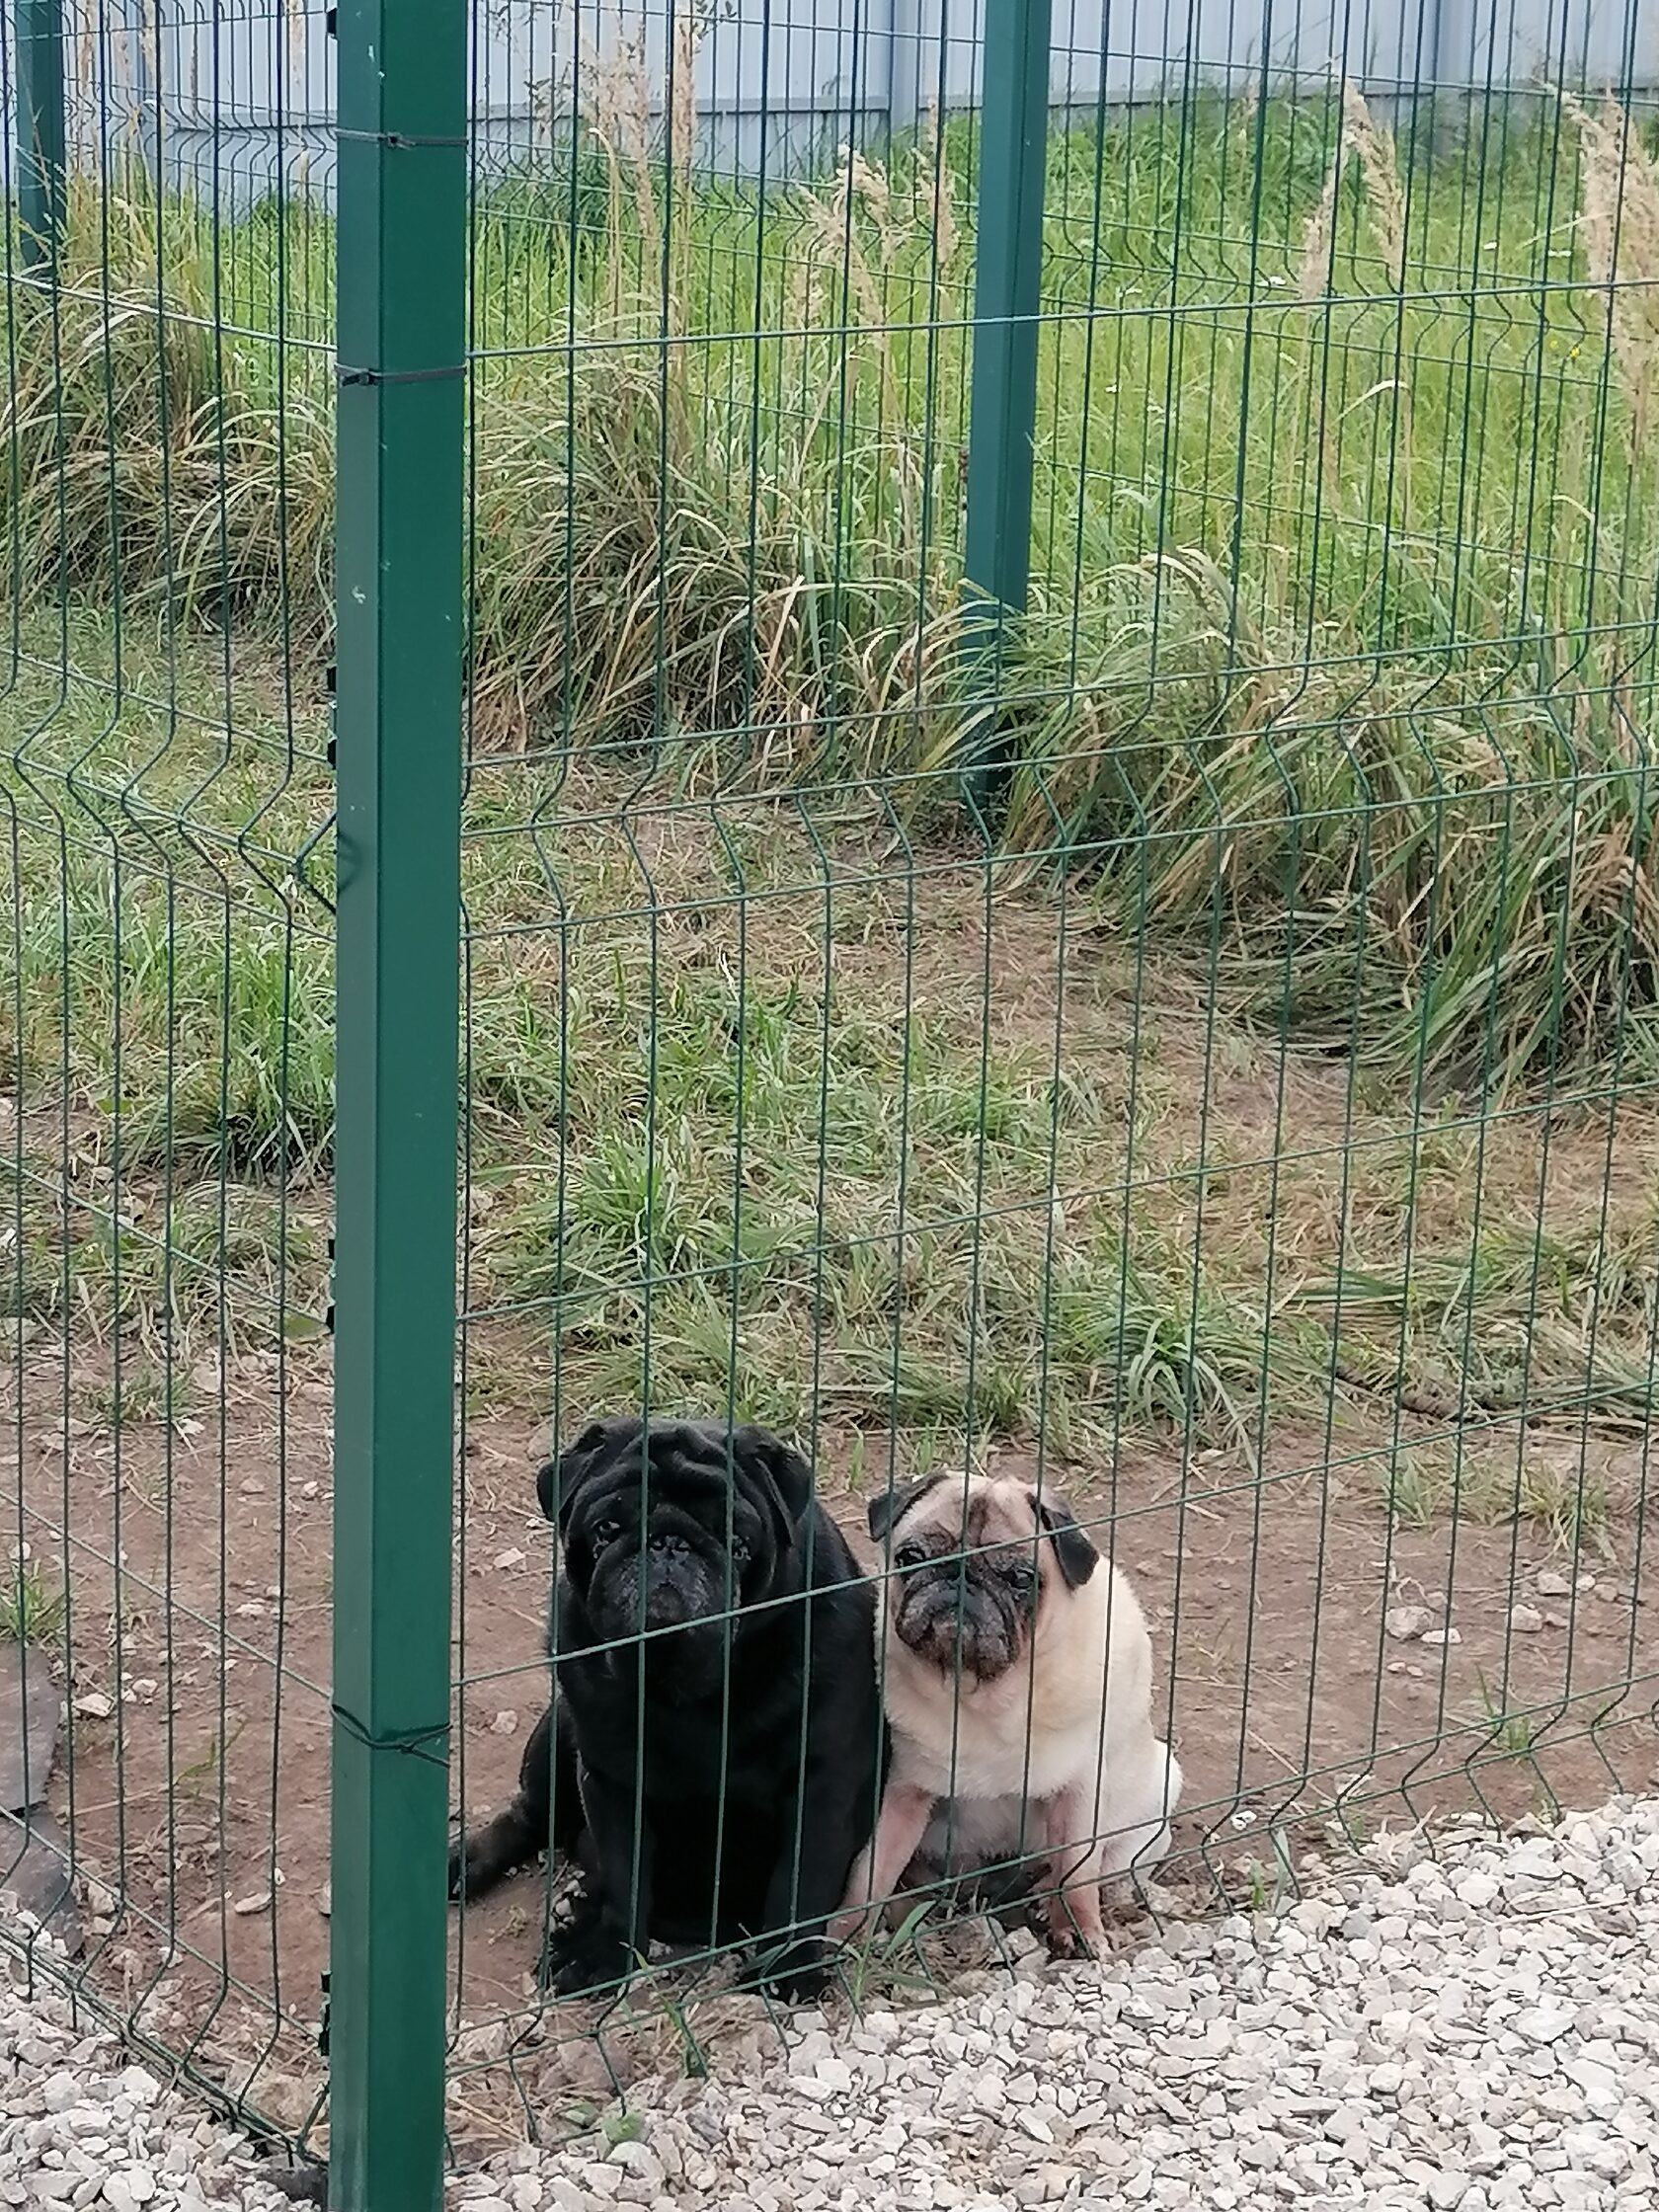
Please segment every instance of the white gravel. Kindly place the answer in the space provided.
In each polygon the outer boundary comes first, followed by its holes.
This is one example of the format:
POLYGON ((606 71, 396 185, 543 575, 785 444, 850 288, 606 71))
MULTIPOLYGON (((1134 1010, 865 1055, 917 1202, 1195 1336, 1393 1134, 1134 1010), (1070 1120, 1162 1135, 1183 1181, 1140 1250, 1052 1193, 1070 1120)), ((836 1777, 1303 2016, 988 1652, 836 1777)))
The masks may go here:
MULTIPOLYGON (((760 2211, 988 2212, 1009 2204, 1234 2208, 1357 2205, 1470 2212, 1502 2207, 1659 2209, 1659 1800, 1649 1798, 1499 1841, 1484 1833, 1443 1839, 1433 1859, 1418 1837, 1379 1842, 1370 1871, 1332 1878, 1279 1915, 1182 1923, 1099 1969, 1028 1967, 923 2011, 868 2011, 860 2021, 798 2018, 788 2053, 754 2078, 636 2086, 630 2140, 593 2134, 554 2152, 517 2151, 451 2182, 451 2200, 476 2212, 568 2212, 744 2201, 760 2211)), ((31 2009, 0 1989, 0 2203, 152 2208, 276 2205, 237 2139, 43 2002, 31 2009)))

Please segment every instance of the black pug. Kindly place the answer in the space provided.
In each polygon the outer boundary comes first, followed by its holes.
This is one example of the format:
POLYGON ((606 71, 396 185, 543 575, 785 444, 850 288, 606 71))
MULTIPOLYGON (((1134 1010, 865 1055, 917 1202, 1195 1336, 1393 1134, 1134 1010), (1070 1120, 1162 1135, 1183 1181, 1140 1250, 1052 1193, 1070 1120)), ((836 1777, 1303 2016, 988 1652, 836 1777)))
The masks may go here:
POLYGON ((524 1750, 517 1793, 504 1812, 451 1850, 449 1895, 476 1897, 547 1848, 575 1857, 584 1872, 573 1920, 549 1932, 541 1979, 564 1994, 623 1980, 655 1942, 699 1946, 753 1942, 762 1948, 753 1978, 793 1999, 822 1987, 830 1953, 823 1927, 840 1905, 854 1856, 871 1837, 887 1743, 875 1672, 874 1594, 838 1530, 813 1498, 810 1468, 796 1452, 758 1428, 621 1417, 592 1424, 537 1478, 541 1509, 558 1527, 562 1558, 549 1620, 555 1696, 524 1750))

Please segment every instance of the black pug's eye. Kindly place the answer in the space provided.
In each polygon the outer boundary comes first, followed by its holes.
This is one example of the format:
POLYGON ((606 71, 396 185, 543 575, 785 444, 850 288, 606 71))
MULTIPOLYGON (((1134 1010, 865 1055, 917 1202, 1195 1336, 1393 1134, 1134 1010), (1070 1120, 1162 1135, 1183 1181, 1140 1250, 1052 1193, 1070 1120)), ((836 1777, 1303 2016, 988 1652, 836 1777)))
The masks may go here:
POLYGON ((617 1540, 622 1534, 621 1524, 613 1518, 607 1517, 594 1524, 591 1532, 591 1540, 595 1548, 603 1548, 617 1540))
POLYGON ((730 1551, 734 1565, 740 1568, 748 1564, 751 1556, 750 1544, 743 1536, 734 1533, 731 1540, 730 1551))

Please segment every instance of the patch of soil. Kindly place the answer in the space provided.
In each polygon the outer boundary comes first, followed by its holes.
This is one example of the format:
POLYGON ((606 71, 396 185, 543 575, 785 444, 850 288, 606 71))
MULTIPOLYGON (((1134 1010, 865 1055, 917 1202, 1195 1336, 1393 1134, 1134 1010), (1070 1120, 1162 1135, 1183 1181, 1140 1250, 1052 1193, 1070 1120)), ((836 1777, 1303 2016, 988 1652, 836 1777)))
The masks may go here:
MULTIPOLYGON (((62 1348, 35 1345, 10 1392, 4 1510, 39 1566, 67 1559, 69 1723, 52 1797, 92 1920, 89 1973, 108 2002, 275 2120, 297 2127, 322 2081, 315 2039, 327 1950, 331 1462, 327 1350, 235 1362, 221 1416, 120 1433, 68 1417, 62 1348)), ((1479 1804, 1505 1817, 1659 1785, 1653 1550, 1616 1511, 1604 1554, 1566 1559, 1531 1525, 1478 1526, 1444 1514, 1429 1528, 1391 1531, 1370 1484, 1331 1471, 1354 1442, 1316 1430, 1281 1435, 1258 1478, 1238 1458, 1126 1444, 1114 1469, 1048 1468, 1138 1584, 1160 1658, 1158 1700, 1188 1777, 1176 1841, 1190 1865, 1226 1894, 1246 1897, 1276 1855, 1267 1835, 1338 1813, 1354 1833, 1479 1804), (1425 1608, 1446 1643, 1390 1635, 1386 1615, 1404 1604, 1425 1608)), ((551 1551, 532 1484, 544 1433, 522 1418, 468 1421, 458 1530, 454 1672, 461 1684, 453 1797, 479 1819, 505 1800, 546 1691, 541 1642, 551 1551)), ((485 2066, 525 2028, 575 2055, 560 2079, 602 2097, 610 2091, 582 2008, 538 2027, 531 1982, 545 1888, 528 1875, 452 1923, 451 1989, 463 2062, 485 2066)), ((1640 1500, 1642 1444, 1574 1434, 1526 1440, 1617 1500, 1640 1500)), ((863 1514, 840 1471, 856 1462, 850 1432, 818 1438, 823 1494, 862 1547, 863 1514)), ((521 2089, 490 2075, 457 2092, 473 2123, 512 2130, 527 2122, 521 2089)), ((78 1385, 108 1349, 73 1347, 78 1385)))

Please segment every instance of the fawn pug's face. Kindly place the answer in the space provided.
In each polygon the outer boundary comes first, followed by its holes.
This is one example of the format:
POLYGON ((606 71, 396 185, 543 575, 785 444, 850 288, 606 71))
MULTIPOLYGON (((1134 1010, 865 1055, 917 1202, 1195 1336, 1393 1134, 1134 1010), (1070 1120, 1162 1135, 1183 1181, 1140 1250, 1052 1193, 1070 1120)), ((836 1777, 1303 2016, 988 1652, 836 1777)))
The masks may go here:
POLYGON ((885 1545, 888 1568, 888 1617, 893 1632, 916 1657, 942 1670, 988 1684, 1025 1660, 1044 1609, 1066 1601, 1091 1575, 1100 1555, 1062 1499, 1014 1478, 974 1476, 965 1483, 939 1475, 897 1495, 873 1499, 869 1511, 870 1533, 885 1545))

